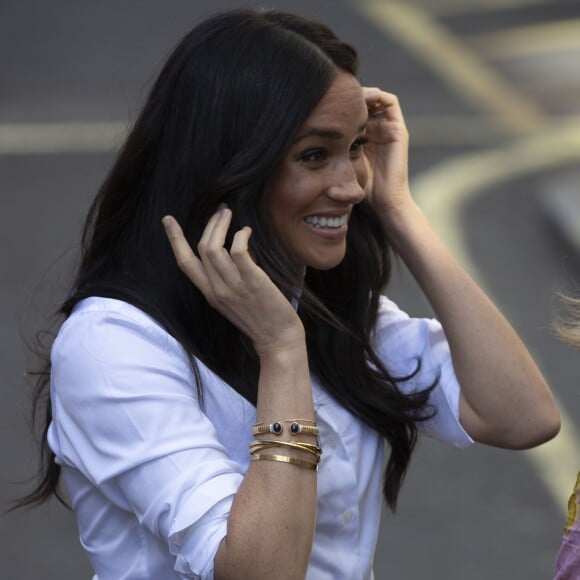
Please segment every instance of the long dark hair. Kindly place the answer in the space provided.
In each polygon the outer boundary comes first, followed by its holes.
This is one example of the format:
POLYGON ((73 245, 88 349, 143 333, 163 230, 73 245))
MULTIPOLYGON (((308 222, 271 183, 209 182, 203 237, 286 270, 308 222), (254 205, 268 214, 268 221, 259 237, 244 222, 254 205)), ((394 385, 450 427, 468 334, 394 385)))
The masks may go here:
MULTIPOLYGON (((183 346, 252 403, 256 403, 259 362, 250 340, 216 311, 178 269, 161 226, 161 217, 171 213, 182 224, 190 244, 195 247, 211 214, 224 201, 233 211, 232 232, 246 225, 252 226, 251 249, 258 263, 290 300, 301 285, 299 313, 305 325, 310 367, 330 394, 360 419, 386 437, 391 448, 384 481, 385 499, 393 509, 417 438, 415 422, 426 416, 427 391, 410 396, 403 395, 372 347, 372 332, 377 313, 379 296, 390 275, 388 238, 370 205, 365 201, 355 206, 350 220, 346 256, 340 265, 329 271, 307 271, 303 285, 270 228, 264 208, 268 181, 294 139, 297 130, 328 89, 339 69, 356 75, 358 58, 353 48, 339 40, 326 26, 284 12, 235 10, 212 17, 195 27, 176 47, 156 81, 142 111, 92 205, 83 231, 81 263, 70 293, 58 311, 66 318, 76 303, 88 296, 104 296, 125 300, 156 318, 183 346)), ((45 405, 41 469, 37 487, 19 505, 41 502, 54 494, 62 500, 58 487, 60 472, 45 438, 51 416, 47 374, 37 382, 34 405, 36 413, 45 405)), ((203 395, 203 385, 196 373, 198 394, 203 395)))

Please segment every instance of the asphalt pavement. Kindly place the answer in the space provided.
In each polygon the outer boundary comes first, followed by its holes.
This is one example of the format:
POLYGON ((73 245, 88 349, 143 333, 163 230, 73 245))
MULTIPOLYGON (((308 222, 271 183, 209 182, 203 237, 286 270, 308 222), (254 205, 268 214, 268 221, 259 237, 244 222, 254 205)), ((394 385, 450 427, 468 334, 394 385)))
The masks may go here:
MULTIPOLYGON (((0 360, 3 401, 0 411, 0 500, 5 502, 27 489, 23 481, 35 467, 27 423, 29 389, 23 373, 36 363, 25 345, 33 341, 35 330, 49 327, 49 313, 62 295, 74 265, 83 217, 166 54, 201 16, 226 8, 263 5, 279 7, 324 21, 360 51, 362 84, 380 86, 399 95, 411 132, 411 175, 415 194, 447 243, 506 314, 540 364, 562 407, 565 428, 554 442, 534 452, 513 452, 477 446, 462 452, 422 439, 405 484, 396 516, 385 511, 374 567, 377 580, 431 578, 435 580, 541 580, 550 578, 565 518, 565 507, 580 461, 580 354, 556 340, 550 326, 558 305, 555 292, 580 290, 580 84, 580 5, 575 1, 509 0, 498 2, 479 0, 345 1, 271 0, 265 3, 128 0, 121 2, 5 0, 0 4, 0 238, 1 263, 0 360)), ((0 517, 0 576, 7 580, 41 578, 65 580, 90 579, 91 571, 78 541, 73 516, 55 502, 45 506, 0 517)), ((412 315, 429 315, 431 310, 404 267, 398 267, 387 293, 412 315)))

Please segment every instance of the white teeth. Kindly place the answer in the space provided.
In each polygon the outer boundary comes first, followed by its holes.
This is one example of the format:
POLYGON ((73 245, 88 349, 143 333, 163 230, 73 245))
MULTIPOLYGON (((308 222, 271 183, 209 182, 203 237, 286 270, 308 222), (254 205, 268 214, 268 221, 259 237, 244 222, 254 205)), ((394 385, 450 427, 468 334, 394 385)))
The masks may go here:
POLYGON ((338 217, 321 217, 313 215, 305 218, 306 223, 310 224, 317 228, 338 228, 346 223, 346 215, 338 217))

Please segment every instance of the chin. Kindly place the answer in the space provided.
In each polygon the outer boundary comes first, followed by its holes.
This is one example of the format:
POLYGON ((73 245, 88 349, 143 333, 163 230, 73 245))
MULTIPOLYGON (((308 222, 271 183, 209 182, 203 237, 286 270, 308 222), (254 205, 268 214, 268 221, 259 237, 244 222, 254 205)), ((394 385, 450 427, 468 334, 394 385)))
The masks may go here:
POLYGON ((332 258, 320 259, 314 259, 307 262, 307 267, 311 269, 322 271, 327 271, 332 269, 336 267, 344 260, 345 254, 344 253, 339 256, 332 258))

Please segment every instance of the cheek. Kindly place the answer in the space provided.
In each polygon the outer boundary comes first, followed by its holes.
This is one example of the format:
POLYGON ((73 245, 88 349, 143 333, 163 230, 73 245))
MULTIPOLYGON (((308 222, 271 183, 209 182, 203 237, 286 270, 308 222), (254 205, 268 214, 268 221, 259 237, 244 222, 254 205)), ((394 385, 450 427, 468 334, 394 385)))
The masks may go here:
POLYGON ((289 180, 283 167, 276 176, 267 184, 266 191, 266 199, 265 203, 267 212, 270 218, 276 220, 276 216, 281 214, 288 201, 288 196, 287 185, 289 180))
POLYGON ((295 225, 297 221, 302 219, 303 214, 308 212, 325 187, 324 173, 309 171, 304 169, 283 167, 275 180, 273 180, 269 188, 269 194, 266 201, 266 208, 269 216, 278 231, 287 229, 291 224, 295 225))
POLYGON ((293 216, 294 214, 303 212, 315 199, 321 188, 321 181, 319 176, 313 176, 312 174, 296 171, 288 175, 277 191, 274 202, 277 211, 287 216, 293 216))
POLYGON ((363 154, 357 162, 355 166, 355 173, 357 181, 364 190, 368 182, 370 173, 370 165, 366 155, 363 154))

